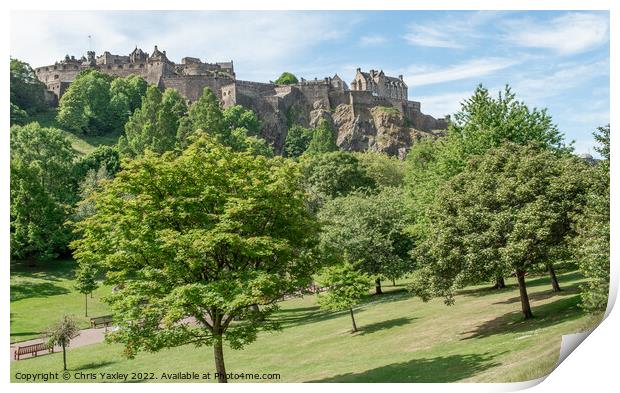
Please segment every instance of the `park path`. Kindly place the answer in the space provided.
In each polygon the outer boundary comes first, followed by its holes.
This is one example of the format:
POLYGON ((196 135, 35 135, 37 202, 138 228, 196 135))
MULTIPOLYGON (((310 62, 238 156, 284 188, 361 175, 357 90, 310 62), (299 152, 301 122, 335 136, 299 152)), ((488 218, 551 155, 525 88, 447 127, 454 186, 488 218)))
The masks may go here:
MULTIPOLYGON (((102 327, 104 328, 92 328, 80 330, 80 334, 71 341, 69 348, 75 348, 103 342, 105 337, 105 332, 111 329, 102 327)), ((23 346, 45 342, 43 338, 38 338, 31 340, 13 343, 10 346, 10 359, 12 363, 14 360, 14 353, 18 345, 19 346, 23 346)), ((31 358, 32 354, 20 356, 20 360, 25 360, 31 358)), ((62 351, 61 347, 58 346, 54 347, 54 352, 62 351)), ((38 356, 44 356, 49 353, 45 351, 43 352, 39 352, 38 356)))

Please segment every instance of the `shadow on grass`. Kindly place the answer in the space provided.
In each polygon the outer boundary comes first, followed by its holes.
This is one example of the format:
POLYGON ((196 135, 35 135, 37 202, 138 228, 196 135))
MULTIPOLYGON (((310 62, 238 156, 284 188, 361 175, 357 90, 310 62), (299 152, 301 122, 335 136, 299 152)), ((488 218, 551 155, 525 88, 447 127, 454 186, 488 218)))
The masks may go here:
POLYGON ((364 335, 374 333, 378 331, 386 330, 397 327, 409 324, 412 321, 418 318, 405 317, 397 318, 385 321, 378 322, 367 325, 361 325, 358 329, 357 335, 364 335))
POLYGON ((12 260, 10 264, 10 271, 11 277, 30 279, 44 279, 47 281, 69 280, 74 278, 74 271, 76 267, 76 262, 72 260, 55 260, 47 262, 43 262, 39 263, 35 266, 30 266, 27 261, 16 261, 12 260))
MULTIPOLYGON (((579 293, 579 284, 575 283, 569 286, 561 287, 561 292, 554 292, 550 289, 537 292, 533 292, 528 294, 530 301, 539 301, 548 299, 554 297, 560 297, 564 296, 573 295, 579 293)), ((520 303, 520 296, 516 296, 505 300, 492 303, 495 304, 505 304, 520 303)))
POLYGON ((583 317, 584 312, 579 308, 580 296, 564 297, 553 302, 531 308, 534 316, 532 319, 524 320, 520 308, 488 321, 482 323, 473 330, 461 333, 464 337, 460 340, 465 340, 475 338, 483 338, 498 334, 525 332, 532 331, 583 317))
POLYGON ((74 369, 75 371, 86 370, 95 369, 106 366, 116 363, 116 362, 111 361, 107 361, 103 361, 93 362, 82 365, 81 366, 74 369))
POLYGON ((357 373, 350 373, 338 375, 320 380, 310 382, 356 382, 360 383, 371 382, 419 383, 428 382, 453 382, 471 377, 485 370, 501 365, 493 360, 494 356, 486 354, 480 354, 450 355, 431 358, 414 359, 406 362, 396 363, 357 373))
POLYGON ((16 301, 28 298, 40 298, 71 293, 68 289, 57 285, 51 282, 22 282, 10 286, 10 297, 11 301, 16 301))
MULTIPOLYGON (((505 288, 499 289, 494 288, 490 283, 486 286, 481 286, 470 289, 461 289, 456 293, 460 295, 471 296, 483 296, 503 293, 504 292, 509 292, 517 289, 518 285, 515 283, 507 284, 505 288)), ((526 278, 526 284, 529 288, 546 285, 551 289, 551 281, 548 274, 531 275, 532 278, 526 278)), ((584 277, 580 272, 576 271, 566 273, 557 275, 558 280, 561 288, 563 288, 563 283, 580 280, 584 277)))
MULTIPOLYGON (((320 322, 336 318, 348 313, 348 311, 329 312, 322 310, 317 306, 313 306, 281 309, 274 318, 281 323, 283 328, 297 326, 312 323, 320 322)), ((404 300, 412 296, 405 288, 393 290, 380 295, 371 295, 363 302, 353 309, 356 312, 362 311, 369 306, 404 300)))

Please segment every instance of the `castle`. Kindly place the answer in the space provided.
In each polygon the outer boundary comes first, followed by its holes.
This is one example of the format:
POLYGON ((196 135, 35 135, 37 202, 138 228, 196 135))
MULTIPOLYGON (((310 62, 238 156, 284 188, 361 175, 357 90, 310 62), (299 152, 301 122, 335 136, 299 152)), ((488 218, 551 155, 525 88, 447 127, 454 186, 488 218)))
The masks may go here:
POLYGON ((151 55, 136 47, 129 55, 114 55, 107 51, 98 56, 92 50, 79 59, 69 55, 52 65, 35 68, 35 74, 46 85, 51 99, 57 102, 78 74, 85 69, 96 69, 104 73, 122 77, 138 75, 162 90, 174 88, 191 103, 200 97, 205 87, 209 87, 219 98, 223 107, 239 104, 255 111, 263 124, 263 135, 278 149, 283 143, 288 127, 292 121, 305 126, 313 126, 313 111, 334 112, 339 105, 349 106, 353 117, 373 107, 389 107, 398 110, 409 126, 421 131, 428 131, 446 128, 446 121, 422 114, 419 102, 408 100, 408 88, 401 74, 398 78, 385 75, 383 71, 372 70, 363 73, 359 67, 350 87, 337 75, 321 79, 307 80, 301 78, 298 83, 290 85, 279 85, 272 82, 266 83, 237 80, 232 62, 203 63, 199 58, 183 57, 180 63, 174 63, 167 58, 166 51, 160 51, 156 45, 151 55))

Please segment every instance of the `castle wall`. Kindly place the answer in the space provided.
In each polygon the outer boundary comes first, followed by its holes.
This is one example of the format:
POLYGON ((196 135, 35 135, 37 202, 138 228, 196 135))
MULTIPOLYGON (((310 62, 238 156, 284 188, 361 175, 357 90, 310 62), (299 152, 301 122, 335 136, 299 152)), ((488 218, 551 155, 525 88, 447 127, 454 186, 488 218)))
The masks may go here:
POLYGON ((175 89, 191 103, 196 101, 202 94, 205 87, 209 87, 218 98, 218 99, 222 99, 222 87, 230 85, 232 81, 231 79, 205 75, 185 75, 181 76, 177 75, 165 75, 161 77, 161 83, 159 87, 162 89, 171 88, 175 89))

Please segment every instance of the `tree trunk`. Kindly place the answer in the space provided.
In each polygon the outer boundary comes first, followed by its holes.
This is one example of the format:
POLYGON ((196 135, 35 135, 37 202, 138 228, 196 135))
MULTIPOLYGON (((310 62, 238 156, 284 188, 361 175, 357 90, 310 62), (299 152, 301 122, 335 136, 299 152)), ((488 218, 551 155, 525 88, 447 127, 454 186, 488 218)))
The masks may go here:
POLYGON ((496 289, 503 289, 506 287, 504 277, 502 276, 497 276, 496 279, 494 287, 496 289))
POLYGON ((378 277, 375 281, 375 286, 376 292, 374 292, 378 295, 383 294, 381 286, 381 282, 379 278, 378 277))
POLYGON ((392 279, 392 286, 396 286, 395 281, 395 279, 392 279))
POLYGON ((218 383, 227 383, 227 379, 225 367, 223 351, 222 336, 217 337, 214 343, 214 354, 218 383))
POLYGON ((517 275, 518 282, 520 294, 520 298, 522 307, 522 311, 525 319, 528 319, 534 316, 533 315, 530 306, 529 298, 527 292, 525 280, 525 272, 517 271, 516 275, 517 275))
POLYGON ((63 371, 65 371, 67 370, 66 353, 66 349, 64 341, 62 344, 63 356, 63 371))
POLYGON ((88 317, 88 294, 85 294, 85 316, 88 317))
POLYGON ((350 308, 350 314, 352 322, 353 332, 357 332, 357 328, 355 320, 354 315, 352 308, 350 308))
POLYGON ((555 273, 555 270, 553 264, 550 264, 547 266, 550 277, 553 290, 553 292, 557 292, 561 291, 561 289, 555 273))

